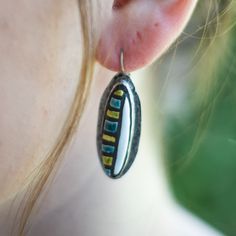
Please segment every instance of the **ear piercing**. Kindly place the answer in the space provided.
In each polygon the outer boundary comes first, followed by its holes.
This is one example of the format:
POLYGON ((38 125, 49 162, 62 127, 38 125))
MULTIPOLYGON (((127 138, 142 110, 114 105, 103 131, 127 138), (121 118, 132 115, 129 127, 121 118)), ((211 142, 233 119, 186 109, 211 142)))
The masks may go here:
POLYGON ((100 161, 103 169, 107 176, 114 178, 119 178, 127 172, 131 166, 136 156, 138 150, 141 128, 141 107, 139 98, 135 90, 135 88, 129 76, 125 71, 124 58, 124 52, 121 48, 120 55, 120 69, 121 71, 114 76, 103 94, 100 102, 98 123, 97 128, 97 148, 100 161))

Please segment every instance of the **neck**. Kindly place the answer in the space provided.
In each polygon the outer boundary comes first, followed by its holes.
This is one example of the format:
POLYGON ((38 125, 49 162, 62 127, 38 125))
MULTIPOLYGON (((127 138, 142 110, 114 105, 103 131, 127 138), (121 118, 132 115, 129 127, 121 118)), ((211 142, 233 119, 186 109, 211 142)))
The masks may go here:
MULTIPOLYGON (((154 124, 158 123, 153 118, 153 106, 150 94, 149 82, 141 76, 132 75, 137 90, 140 96, 142 107, 142 133, 138 155, 133 165, 126 175, 118 180, 111 180, 103 173, 98 160, 96 150, 96 127, 97 115, 96 113, 99 102, 99 98, 103 91, 106 85, 98 78, 94 85, 98 94, 92 93, 78 131, 75 135, 75 139, 67 153, 54 181, 50 186, 50 189, 40 203, 40 210, 37 216, 33 217, 33 226, 29 235, 69 235, 109 235, 127 235, 150 235, 158 233, 161 235, 172 235, 174 231, 178 235, 201 235, 214 236, 219 235, 214 231, 212 231, 192 217, 176 206, 171 196, 166 179, 162 161, 161 146, 156 134, 154 124)), ((0 211, 0 217, 1 235, 9 235, 11 220, 9 221, 8 213, 13 201, 9 201, 2 205, 0 211)), ((105 78, 102 74, 99 78, 105 78)))

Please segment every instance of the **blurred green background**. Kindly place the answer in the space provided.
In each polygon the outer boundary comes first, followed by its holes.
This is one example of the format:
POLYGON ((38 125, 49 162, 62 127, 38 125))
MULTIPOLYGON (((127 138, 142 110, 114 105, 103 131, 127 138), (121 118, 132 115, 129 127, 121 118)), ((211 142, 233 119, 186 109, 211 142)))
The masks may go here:
MULTIPOLYGON (((166 166, 173 192, 179 202, 185 207, 218 229, 226 235, 236 236, 236 30, 234 26, 236 19, 232 12, 222 18, 226 23, 213 22, 207 26, 208 34, 205 27, 200 27, 207 18, 209 22, 209 12, 203 17, 202 9, 200 5, 193 19, 178 44, 178 50, 175 45, 170 52, 157 67, 162 67, 162 81, 157 85, 162 94, 165 90, 166 95, 158 98, 165 112, 164 123, 164 143, 166 155, 166 166), (208 43, 203 42, 203 38, 207 39, 208 43), (174 56, 174 63, 169 63, 174 56), (162 66, 167 63, 166 70, 162 66), (197 50, 200 56, 196 57, 197 50), (220 24, 221 29, 215 24, 220 24), (174 92, 181 94, 177 96, 174 92), (210 44, 214 40, 214 45, 210 44), (201 49, 198 48, 201 43, 201 49)), ((221 6, 220 14, 225 11, 225 6, 221 6)), ((216 13, 210 18, 215 20, 216 13)), ((229 9, 233 10, 234 3, 229 9)))

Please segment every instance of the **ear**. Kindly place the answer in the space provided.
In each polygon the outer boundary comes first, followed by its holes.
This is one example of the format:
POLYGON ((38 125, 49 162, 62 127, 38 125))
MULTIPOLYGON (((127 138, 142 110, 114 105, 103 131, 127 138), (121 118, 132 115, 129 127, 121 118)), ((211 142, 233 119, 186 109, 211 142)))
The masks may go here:
POLYGON ((110 70, 119 71, 120 69, 120 53, 122 48, 124 51, 124 62, 126 71, 132 71, 151 63, 155 59, 161 55, 174 41, 184 28, 193 11, 196 4, 197 0, 115 0, 111 10, 112 14, 102 30, 96 53, 96 57, 99 62, 110 70))

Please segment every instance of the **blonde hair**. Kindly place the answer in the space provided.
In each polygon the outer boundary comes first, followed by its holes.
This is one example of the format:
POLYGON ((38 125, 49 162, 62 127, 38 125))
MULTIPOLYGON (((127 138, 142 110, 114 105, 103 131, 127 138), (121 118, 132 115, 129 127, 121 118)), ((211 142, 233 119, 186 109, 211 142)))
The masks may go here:
POLYGON ((23 207, 20 208, 16 216, 14 230, 16 230, 18 235, 22 236, 26 234, 26 227, 28 224, 33 211, 41 194, 49 181, 49 177, 51 177, 53 172, 55 172, 55 167, 59 164, 68 145, 80 121, 86 102, 92 79, 94 64, 95 38, 91 28, 93 19, 92 12, 92 0, 78 0, 78 15, 80 15, 82 32, 83 43, 82 62, 80 74, 80 81, 77 87, 74 99, 63 127, 52 148, 44 160, 34 173, 34 177, 29 185, 23 200, 23 207))
MULTIPOLYGON (((201 21, 194 31, 191 29, 191 33, 184 32, 182 36, 173 47, 171 52, 173 55, 171 59, 173 64, 175 63, 176 56, 178 48, 185 40, 193 39, 194 43, 190 46, 195 46, 191 53, 191 64, 187 75, 185 76, 192 81, 188 81, 188 89, 191 89, 191 97, 189 98, 188 105, 192 109, 197 107, 199 112, 198 118, 195 122, 196 128, 189 147, 186 152, 179 159, 175 161, 174 165, 178 165, 178 173, 182 172, 195 157, 200 145, 204 138, 214 109, 214 102, 217 98, 217 96, 212 98, 212 92, 216 87, 216 73, 217 75, 220 61, 225 57, 228 52, 228 43, 231 38, 231 30, 235 25, 235 13, 236 5, 234 1, 230 0, 226 0, 223 2, 216 0, 208 0, 210 1, 199 2, 197 11, 196 12, 197 19, 201 18, 201 21)), ((186 132, 191 127, 187 126, 178 134, 178 138, 186 132)))
POLYGON ((211 10, 207 14, 206 23, 202 31, 202 36, 200 40, 200 49, 198 62, 194 72, 197 77, 193 83, 195 87, 195 93, 192 98, 193 106, 199 107, 200 114, 197 122, 197 126, 192 145, 187 155, 183 158, 183 162, 180 171, 188 165, 193 159, 198 150, 200 144, 204 138, 214 109, 214 105, 220 91, 212 96, 212 91, 216 89, 218 81, 216 79, 216 75, 219 71, 218 70, 219 64, 222 59, 226 57, 229 49, 228 44, 232 37, 231 30, 235 25, 235 2, 231 0, 225 0, 224 2, 214 1, 210 0, 211 10))

